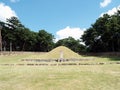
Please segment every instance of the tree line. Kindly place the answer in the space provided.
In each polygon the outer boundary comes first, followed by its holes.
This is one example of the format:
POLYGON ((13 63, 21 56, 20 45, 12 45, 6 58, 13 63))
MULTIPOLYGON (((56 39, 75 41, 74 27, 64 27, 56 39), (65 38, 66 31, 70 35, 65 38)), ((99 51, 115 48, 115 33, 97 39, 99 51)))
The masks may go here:
POLYGON ((18 19, 17 17, 11 17, 9 20, 8 18, 6 23, 4 22, 0 22, 3 28, 2 29, 2 43, 3 49, 7 50, 8 52, 10 48, 10 44, 12 44, 12 50, 15 51, 41 51, 43 52, 51 50, 53 47, 54 41, 53 43, 53 38, 54 38, 52 34, 49 33, 44 30, 41 30, 38 32, 31 31, 30 29, 25 27, 18 19))
POLYGON ((9 20, 8 18, 6 23, 4 22, 0 22, 0 24, 1 24, 3 28, 2 29, 2 47, 4 51, 9 51, 11 47, 12 49, 12 51, 36 51, 45 52, 49 51, 54 48, 58 46, 59 46, 63 45, 68 47, 77 52, 79 52, 83 49, 80 50, 80 48, 83 46, 78 42, 80 42, 79 40, 75 40, 75 39, 71 37, 61 40, 57 42, 53 41, 55 40, 55 37, 50 33, 49 33, 45 30, 40 30, 37 32, 32 31, 28 28, 27 28, 19 21, 17 17, 11 17, 9 20), (78 50, 77 48, 78 46, 78 50))
POLYGON ((95 23, 91 25, 91 27, 86 30, 80 39, 76 40, 74 38, 70 37, 63 39, 60 40, 56 42, 54 42, 55 38, 51 33, 49 33, 45 30, 40 30, 37 32, 35 32, 24 26, 17 17, 12 17, 6 20, 6 22, 4 22, 0 21, 0 23, 2 26, 2 49, 6 51, 9 51, 11 47, 12 49, 12 51, 36 51, 45 52, 49 51, 58 46, 60 46, 62 45, 67 47, 78 53, 83 52, 119 52, 120 50, 120 12, 118 9, 117 13, 116 13, 113 15, 104 14, 103 16, 98 18, 95 23), (81 44, 82 41, 83 43, 84 41, 85 45, 81 44))

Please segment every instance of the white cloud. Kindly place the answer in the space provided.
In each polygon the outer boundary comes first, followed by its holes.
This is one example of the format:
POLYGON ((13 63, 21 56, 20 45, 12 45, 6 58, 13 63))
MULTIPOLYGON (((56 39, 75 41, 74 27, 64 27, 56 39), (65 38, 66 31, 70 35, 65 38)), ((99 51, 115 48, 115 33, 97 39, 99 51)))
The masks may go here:
POLYGON ((3 3, 0 3, 0 20, 6 22, 6 19, 12 17, 13 16, 17 17, 17 16, 14 10, 13 10, 8 6, 3 3))
POLYGON ((113 0, 105 0, 102 2, 100 2, 100 7, 104 8, 105 7, 109 5, 112 1, 113 0))
POLYGON ((70 28, 68 25, 67 27, 63 29, 58 31, 56 34, 56 40, 54 41, 57 41, 61 39, 68 38, 70 36, 76 39, 76 40, 79 39, 80 39, 80 38, 83 33, 85 29, 75 28, 70 28))
POLYGON ((21 0, 10 0, 10 2, 14 3, 19 1, 21 0))
POLYGON ((110 16, 115 14, 116 12, 117 14, 117 10, 120 10, 120 5, 117 7, 112 8, 114 9, 109 10, 106 12, 101 14, 100 17, 101 17, 105 14, 111 15, 110 16))

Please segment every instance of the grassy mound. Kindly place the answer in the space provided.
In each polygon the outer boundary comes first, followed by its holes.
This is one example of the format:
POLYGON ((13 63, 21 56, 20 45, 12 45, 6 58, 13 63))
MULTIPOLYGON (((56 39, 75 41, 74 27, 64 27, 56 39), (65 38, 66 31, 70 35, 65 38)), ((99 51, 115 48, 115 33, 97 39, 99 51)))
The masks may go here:
POLYGON ((63 56, 62 54, 63 58, 67 59, 76 58, 80 58, 80 55, 79 55, 68 48, 64 46, 60 46, 47 53, 47 56, 50 58, 55 58, 59 59, 61 55, 61 52, 63 54, 63 56))
POLYGON ((71 58, 75 59, 79 59, 80 57, 80 55, 74 52, 68 48, 64 46, 60 46, 56 48, 47 53, 39 55, 37 54, 38 55, 33 55, 27 58, 31 59, 29 58, 36 59, 59 59, 61 55, 61 51, 62 53, 62 57, 65 59, 73 59, 71 58))

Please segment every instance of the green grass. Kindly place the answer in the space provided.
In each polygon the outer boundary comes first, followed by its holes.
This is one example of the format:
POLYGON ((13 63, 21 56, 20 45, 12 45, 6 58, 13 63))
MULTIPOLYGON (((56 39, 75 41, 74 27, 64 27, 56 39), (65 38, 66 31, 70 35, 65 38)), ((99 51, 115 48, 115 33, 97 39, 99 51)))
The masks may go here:
POLYGON ((21 59, 32 55, 35 53, 27 53, 23 54, 25 53, 22 54, 22 52, 18 54, 6 55, 0 55, 0 64, 4 64, 8 63, 6 64, 11 63, 17 63, 21 62, 21 59))
MULTIPOLYGON (((21 66, 17 65, 11 66, 5 66, 1 64, 6 64, 29 63, 34 63, 34 64, 39 63, 41 62, 25 62, 20 60, 23 58, 25 58, 32 55, 36 55, 36 53, 24 53, 26 54, 21 54, 4 56, 0 56, 0 90, 119 90, 120 88, 120 64, 113 64, 95 65, 76 65, 58 66, 26 66, 28 65, 21 66)), ((80 61, 76 63, 91 63, 106 62, 106 63, 111 62, 116 62, 120 61, 120 58, 118 57, 89 57, 91 56, 87 57, 81 56, 81 58, 93 58, 93 61, 92 59, 89 61, 80 61)), ((63 62, 66 63, 74 63, 76 62, 63 62)), ((37 55, 39 55, 38 52, 37 55)), ((58 62, 53 62, 56 63, 58 62)))
POLYGON ((52 66, 54 67, 46 66, 38 67, 32 66, 34 67, 24 66, 20 66, 4 67, 0 67, 0 90, 119 90, 120 86, 120 65, 107 65, 101 66, 95 65, 97 66, 92 66, 88 65, 90 66, 52 66))

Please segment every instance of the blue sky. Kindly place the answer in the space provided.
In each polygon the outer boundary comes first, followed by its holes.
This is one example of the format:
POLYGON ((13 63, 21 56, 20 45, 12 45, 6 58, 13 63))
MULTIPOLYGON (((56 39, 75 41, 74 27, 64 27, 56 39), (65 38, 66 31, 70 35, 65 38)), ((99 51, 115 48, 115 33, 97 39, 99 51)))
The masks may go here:
POLYGON ((119 6, 120 8, 120 0, 0 0, 0 20, 4 21, 5 19, 13 15, 13 16, 17 16, 22 23, 23 24, 27 27, 31 29, 32 31, 36 31, 36 32, 42 29, 44 29, 48 32, 53 34, 57 39, 60 39, 65 38, 69 36, 74 36, 72 37, 78 38, 82 35, 83 31, 88 28, 95 22, 97 18, 99 18, 102 13, 107 13, 109 12, 110 14, 114 12, 119 6), (7 6, 8 8, 6 8, 7 6), (9 8, 9 10, 7 9, 9 8), (5 11, 7 12, 4 12, 5 11))

